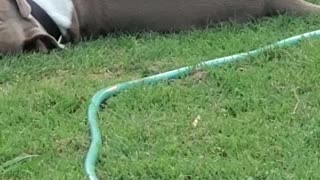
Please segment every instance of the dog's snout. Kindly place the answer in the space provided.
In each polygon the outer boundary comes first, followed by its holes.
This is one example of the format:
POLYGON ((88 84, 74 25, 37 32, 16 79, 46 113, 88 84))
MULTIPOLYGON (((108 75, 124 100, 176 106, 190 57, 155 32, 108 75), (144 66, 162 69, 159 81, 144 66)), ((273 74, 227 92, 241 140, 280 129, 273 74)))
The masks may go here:
POLYGON ((22 43, 18 43, 13 41, 14 42, 10 41, 12 42, 0 42, 0 54, 12 54, 19 53, 23 51, 22 43))
POLYGON ((22 52, 30 52, 28 51, 42 52, 46 53, 51 49, 58 48, 58 44, 54 38, 49 35, 39 27, 28 26, 28 24, 23 26, 16 23, 8 23, 4 25, 0 25, 0 54, 14 54, 22 52))
POLYGON ((32 39, 28 40, 25 41, 23 46, 23 50, 26 51, 33 51, 47 53, 48 51, 48 49, 45 42, 46 42, 46 41, 45 37, 41 37, 39 36, 37 37, 33 37, 32 39))
POLYGON ((25 40, 23 44, 23 50, 26 51, 33 51, 45 53, 49 52, 49 50, 56 48, 58 48, 58 45, 56 41, 51 36, 44 34, 37 34, 32 37, 33 38, 27 39, 25 40))
POLYGON ((18 53, 22 51, 23 51, 23 41, 24 37, 22 28, 21 28, 14 23, 6 24, 1 24, 0 29, 0 54, 11 54, 18 53))

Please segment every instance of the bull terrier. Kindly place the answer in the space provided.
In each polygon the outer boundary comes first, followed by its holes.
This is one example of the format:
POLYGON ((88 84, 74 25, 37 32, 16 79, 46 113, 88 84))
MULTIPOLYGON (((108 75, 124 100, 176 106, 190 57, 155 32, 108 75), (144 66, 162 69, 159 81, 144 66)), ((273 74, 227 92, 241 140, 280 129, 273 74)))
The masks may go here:
POLYGON ((193 28, 199 28, 211 26, 221 22, 232 21, 241 23, 253 19, 285 13, 300 16, 311 14, 320 14, 320 6, 309 3, 302 0, 89 0, 0 0, 0 54, 15 53, 33 50, 31 51, 47 52, 52 49, 57 48, 61 48, 61 42, 66 43, 75 43, 85 38, 93 38, 114 32, 121 31, 145 31, 168 32, 186 30, 193 28))

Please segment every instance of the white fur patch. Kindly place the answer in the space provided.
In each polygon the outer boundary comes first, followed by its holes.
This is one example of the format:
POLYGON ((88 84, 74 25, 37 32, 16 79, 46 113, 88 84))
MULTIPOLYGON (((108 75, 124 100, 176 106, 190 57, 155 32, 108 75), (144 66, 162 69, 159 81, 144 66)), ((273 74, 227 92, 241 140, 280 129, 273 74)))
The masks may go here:
POLYGON ((61 32, 65 35, 66 31, 71 27, 72 21, 72 15, 74 8, 74 6, 72 0, 32 0, 35 2, 42 8, 43 8, 46 12, 55 22, 58 26, 61 32))

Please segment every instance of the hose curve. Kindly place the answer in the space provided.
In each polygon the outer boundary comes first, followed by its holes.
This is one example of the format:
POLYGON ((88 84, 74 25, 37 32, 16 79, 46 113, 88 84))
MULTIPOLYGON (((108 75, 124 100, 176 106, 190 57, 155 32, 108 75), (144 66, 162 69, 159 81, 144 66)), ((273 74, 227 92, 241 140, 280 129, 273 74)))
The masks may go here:
POLYGON ((296 45, 304 39, 320 38, 320 30, 318 30, 296 36, 283 40, 277 42, 273 44, 244 53, 237 54, 225 57, 215 59, 203 62, 194 66, 189 66, 170 71, 152 76, 115 85, 101 90, 96 93, 92 98, 88 110, 87 118, 90 129, 91 141, 89 149, 86 156, 85 163, 85 169, 88 179, 93 180, 98 180, 95 170, 96 163, 98 159, 101 150, 102 142, 101 133, 99 128, 98 119, 98 113, 100 109, 101 104, 111 97, 123 91, 134 87, 143 84, 155 84, 159 82, 171 79, 175 79, 180 77, 185 76, 190 74, 194 68, 199 68, 219 66, 229 63, 237 61, 243 60, 251 56, 255 56, 264 52, 271 49, 284 47, 296 45))

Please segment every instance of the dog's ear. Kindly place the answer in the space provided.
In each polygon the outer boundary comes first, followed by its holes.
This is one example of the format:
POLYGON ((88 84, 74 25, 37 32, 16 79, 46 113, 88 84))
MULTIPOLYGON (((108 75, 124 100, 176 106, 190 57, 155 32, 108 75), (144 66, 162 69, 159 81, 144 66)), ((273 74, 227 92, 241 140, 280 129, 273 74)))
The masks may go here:
POLYGON ((27 1, 25 0, 16 0, 17 5, 21 15, 23 16, 21 17, 28 18, 29 18, 31 14, 31 7, 27 1))

